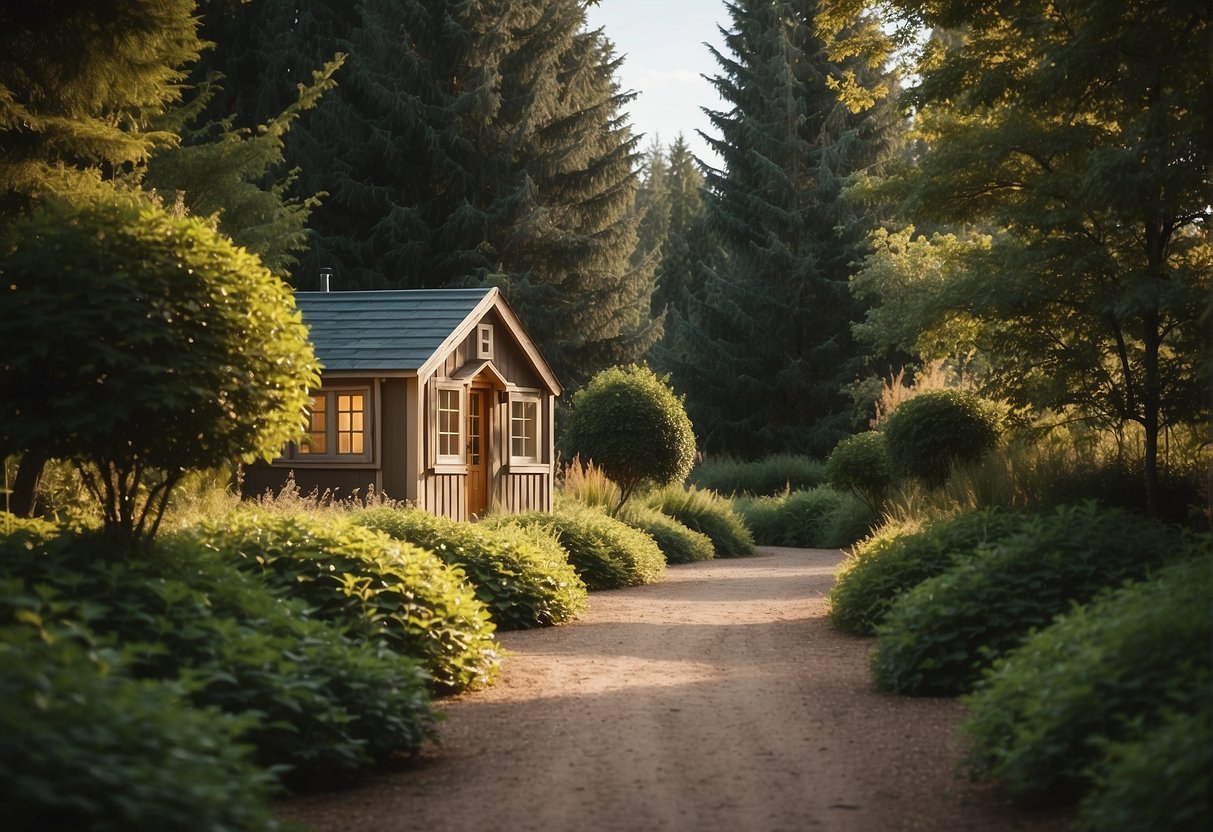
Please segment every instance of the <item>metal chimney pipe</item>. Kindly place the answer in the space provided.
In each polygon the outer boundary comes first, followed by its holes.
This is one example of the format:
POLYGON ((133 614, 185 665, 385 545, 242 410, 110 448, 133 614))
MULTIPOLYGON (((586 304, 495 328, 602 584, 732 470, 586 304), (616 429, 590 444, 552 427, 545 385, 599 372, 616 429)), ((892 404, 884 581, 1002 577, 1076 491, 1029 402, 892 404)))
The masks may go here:
POLYGON ((322 291, 326 293, 330 291, 330 281, 334 271, 330 268, 322 268, 320 271, 320 276, 322 287, 322 291))

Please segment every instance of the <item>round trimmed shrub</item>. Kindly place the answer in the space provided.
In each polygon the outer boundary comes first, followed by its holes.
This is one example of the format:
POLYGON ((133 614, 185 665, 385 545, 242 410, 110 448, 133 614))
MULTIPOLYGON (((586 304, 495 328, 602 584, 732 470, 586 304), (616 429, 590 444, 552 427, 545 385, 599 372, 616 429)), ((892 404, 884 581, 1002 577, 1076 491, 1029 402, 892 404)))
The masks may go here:
POLYGON ((488 607, 499 629, 522 629, 559 624, 569 620, 585 608, 587 601, 586 587, 561 550, 544 549, 520 528, 505 526, 497 527, 453 521, 418 509, 377 508, 360 511, 352 516, 353 522, 431 551, 449 564, 463 568, 472 584, 477 598, 488 607))
POLYGON ((647 505, 673 518, 692 530, 705 534, 712 541, 715 556, 723 558, 752 556, 755 552, 753 535, 740 514, 735 510, 732 502, 711 492, 692 487, 686 488, 671 486, 651 493, 647 500, 647 505))
POLYGON ((837 573, 835 584, 829 595, 831 621, 839 630, 858 635, 870 635, 883 620, 898 597, 927 579, 945 572, 958 560, 1010 534, 1023 521, 1019 515, 995 509, 988 509, 934 522, 922 529, 916 524, 886 526, 858 544, 837 573))
POLYGON ((504 518, 499 522, 505 525, 515 525, 546 530, 556 538, 568 554, 568 560, 591 591, 620 588, 657 582, 664 574, 667 562, 653 539, 644 533, 595 509, 580 507, 563 507, 552 513, 535 512, 504 518))
POLYGON ((1171 832, 1204 832, 1213 813, 1213 706, 1206 706, 1193 713, 1168 713, 1160 725, 1134 741, 1112 744, 1105 749, 1104 759, 1095 774, 1092 789, 1079 804, 1075 826, 1080 832, 1107 832, 1111 830, 1165 830, 1171 832))
POLYGON ((975 461, 997 445, 1001 420, 997 405, 968 390, 944 389, 924 392, 900 404, 885 420, 882 426, 887 442, 893 476, 918 479, 930 487, 938 487, 944 484, 955 464, 975 461))
POLYGON ((120 830, 134 832, 240 830, 267 832, 284 828, 268 807, 275 790, 275 775, 254 766, 241 735, 258 720, 249 714, 241 717, 188 707, 187 686, 175 681, 136 680, 127 675, 122 651, 83 640, 80 628, 12 626, 0 629, 0 803, 4 808, 4 829, 20 832, 55 829, 120 830))
POLYGON ((620 515, 620 520, 650 536, 657 544, 664 556, 667 564, 682 564, 711 559, 715 556, 712 541, 706 535, 692 530, 676 520, 656 510, 641 506, 631 505, 624 508, 620 515))
POLYGON ((994 663, 975 693, 965 698, 969 716, 960 728, 973 742, 966 761, 973 776, 996 780, 1014 796, 1037 798, 1074 793, 1089 786, 1092 772, 1099 770, 1109 742, 1131 742, 1164 725, 1166 712, 1209 712, 1213 678, 1213 655, 1208 646, 1213 627, 1213 563, 1207 555, 1208 536, 1204 554, 1161 570, 1150 579, 1105 594, 1087 606, 1077 608, 994 663))
POLYGON ((360 527, 338 517, 317 518, 277 514, 238 512, 216 522, 201 526, 190 533, 196 540, 227 555, 240 568, 263 577, 271 585, 311 605, 315 617, 338 624, 354 638, 381 640, 399 654, 423 660, 439 691, 453 691, 490 683, 499 669, 500 657, 489 612, 475 596, 461 568, 449 566, 430 551, 394 540, 383 533, 360 527))
POLYGON ((840 491, 851 491, 860 497, 874 511, 878 510, 894 481, 886 436, 882 431, 868 431, 840 440, 825 462, 825 475, 830 484, 840 491))
POLYGON ((101 554, 109 543, 92 533, 80 536, 65 534, 39 549, 0 542, 0 581, 7 581, 0 596, 0 622, 9 618, 87 627, 105 639, 124 645, 126 669, 140 678, 184 682, 192 703, 234 714, 257 714, 241 738, 255 749, 254 759, 293 784, 327 782, 366 770, 393 756, 412 754, 433 736, 434 716, 430 709, 429 677, 418 661, 395 654, 385 644, 350 641, 336 626, 313 619, 306 605, 273 592, 257 576, 241 573, 218 553, 186 540, 161 541, 157 549, 130 563, 118 564, 101 554))
POLYGON ((1084 603, 1109 586, 1142 576, 1174 555, 1175 540, 1170 528, 1121 511, 1086 504, 1026 518, 1016 532, 954 564, 947 571, 921 583, 898 598, 877 630, 878 648, 872 658, 872 676, 881 690, 918 695, 951 695, 970 689, 983 670, 999 656, 1018 645, 1033 628, 1041 628, 1076 603, 1084 603))
POLYGON ((621 488, 620 505, 644 482, 662 485, 683 480, 691 469, 695 454, 695 440, 691 424, 681 401, 668 386, 668 382, 646 367, 610 368, 601 372, 573 396, 564 432, 564 444, 570 458, 578 457, 599 467, 621 488))

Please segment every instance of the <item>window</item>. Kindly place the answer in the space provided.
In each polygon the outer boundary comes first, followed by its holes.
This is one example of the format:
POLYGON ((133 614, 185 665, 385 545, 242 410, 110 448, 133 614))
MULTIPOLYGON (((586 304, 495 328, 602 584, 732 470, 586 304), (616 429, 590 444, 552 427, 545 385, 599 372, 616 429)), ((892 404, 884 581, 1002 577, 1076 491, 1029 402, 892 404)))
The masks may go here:
POLYGON ((438 395, 437 422, 438 455, 440 462, 463 461, 461 428, 462 424, 461 399, 462 390, 458 389, 440 389, 436 390, 438 395))
POLYGON ((486 324, 481 324, 477 326, 477 359, 493 359, 493 354, 494 329, 492 325, 486 324))
POLYGON ((539 462, 539 401, 535 398, 514 398, 510 405, 510 420, 511 462, 539 462))
POLYGON ((363 389, 321 390, 311 396, 305 439, 282 454, 284 459, 307 460, 318 462, 371 462, 370 413, 370 389, 363 389))

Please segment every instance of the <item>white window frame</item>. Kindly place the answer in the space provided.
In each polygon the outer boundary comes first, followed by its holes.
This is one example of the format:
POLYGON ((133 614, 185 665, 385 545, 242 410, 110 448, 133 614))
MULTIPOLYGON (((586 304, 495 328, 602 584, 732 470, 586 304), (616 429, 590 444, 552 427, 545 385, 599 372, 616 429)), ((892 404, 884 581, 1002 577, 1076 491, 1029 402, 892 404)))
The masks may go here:
POLYGON ((373 389, 370 385, 341 385, 321 388, 310 392, 313 398, 323 397, 325 402, 325 453, 313 453, 306 451, 303 443, 291 442, 278 460, 285 462, 324 465, 372 465, 375 460, 375 443, 376 437, 374 421, 375 411, 373 389), (362 415, 362 430, 363 450, 359 453, 339 453, 339 425, 338 404, 340 396, 361 395, 363 404, 362 415))
POLYGON ((476 328, 476 351, 477 359, 492 359, 494 355, 494 327, 490 324, 479 324, 476 328))
POLYGON ((518 391, 510 394, 509 399, 508 426, 508 443, 510 466, 538 465, 544 463, 544 423, 543 400, 538 391, 518 391), (515 454, 515 441, 518 437, 515 432, 515 418, 514 414, 516 405, 528 405, 533 407, 534 413, 534 455, 515 454))
POLYGON ((457 383, 438 383, 434 389, 435 400, 434 407, 435 418, 433 426, 435 433, 434 448, 436 465, 463 465, 466 461, 466 387, 457 383), (455 454, 442 454, 442 440, 444 435, 441 430, 442 413, 443 415, 442 402, 445 393, 454 393, 457 401, 456 423, 458 432, 455 441, 455 454))

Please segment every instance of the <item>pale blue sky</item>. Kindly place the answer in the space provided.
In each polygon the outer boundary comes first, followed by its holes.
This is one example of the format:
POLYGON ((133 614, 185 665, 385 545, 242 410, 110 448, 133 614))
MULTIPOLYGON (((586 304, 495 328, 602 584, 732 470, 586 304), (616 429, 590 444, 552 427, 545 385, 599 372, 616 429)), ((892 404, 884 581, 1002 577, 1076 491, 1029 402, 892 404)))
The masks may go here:
POLYGON ((696 156, 710 163, 716 162, 695 130, 712 133, 707 118, 699 107, 720 108, 721 102, 713 88, 701 75, 717 75, 718 65, 703 44, 708 41, 720 49, 722 42, 717 27, 729 23, 723 0, 603 0, 599 5, 588 9, 587 16, 590 28, 602 28, 626 59, 618 74, 622 87, 640 93, 628 108, 634 130, 645 134, 644 147, 657 135, 666 146, 682 131, 696 156))

